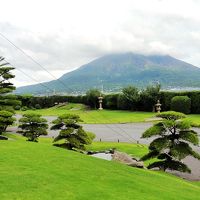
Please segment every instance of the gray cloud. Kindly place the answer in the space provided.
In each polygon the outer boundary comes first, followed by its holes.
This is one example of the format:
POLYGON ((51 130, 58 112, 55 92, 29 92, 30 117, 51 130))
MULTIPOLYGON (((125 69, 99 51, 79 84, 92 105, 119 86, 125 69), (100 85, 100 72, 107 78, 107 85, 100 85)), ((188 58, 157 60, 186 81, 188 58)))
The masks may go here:
MULTIPOLYGON (((52 73, 58 77, 66 72, 78 67, 96 58, 110 53, 119 52, 133 52, 145 54, 168 54, 198 66, 200 66, 199 46, 200 44, 200 20, 173 14, 154 13, 149 11, 131 10, 127 19, 121 22, 116 24, 109 30, 96 35, 90 35, 79 33, 74 34, 73 32, 64 37, 57 32, 45 34, 32 32, 31 30, 16 26, 10 23, 4 23, 0 22, 0 32, 4 34, 18 46, 30 55, 52 73)), ((18 67, 28 73, 39 81, 47 81, 53 78, 50 76, 6 41, 2 38, 0 38, 0 51, 1 55, 7 58, 18 68, 18 67)), ((16 72, 16 84, 23 84, 34 83, 19 72, 16 72)))

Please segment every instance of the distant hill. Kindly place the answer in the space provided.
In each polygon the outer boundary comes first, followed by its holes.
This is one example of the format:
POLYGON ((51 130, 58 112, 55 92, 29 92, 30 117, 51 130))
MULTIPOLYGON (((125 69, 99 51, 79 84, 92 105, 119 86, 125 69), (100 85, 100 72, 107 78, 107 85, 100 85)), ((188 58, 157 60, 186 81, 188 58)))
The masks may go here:
MULTIPOLYGON (((105 91, 120 91, 121 88, 127 85, 134 85, 141 88, 153 83, 157 82, 161 83, 162 87, 166 88, 181 87, 200 87, 200 68, 187 63, 167 55, 157 55, 147 56, 138 54, 128 53, 123 54, 113 54, 101 57, 71 72, 65 74, 57 80, 53 81, 42 83, 57 92, 80 93, 84 92, 90 88, 99 88, 99 89, 103 86, 105 91), (60 83, 64 83, 64 85, 60 83)), ((27 86, 17 88, 16 92, 21 94, 25 93, 40 94, 47 94, 47 89, 39 84, 35 85, 27 86)))

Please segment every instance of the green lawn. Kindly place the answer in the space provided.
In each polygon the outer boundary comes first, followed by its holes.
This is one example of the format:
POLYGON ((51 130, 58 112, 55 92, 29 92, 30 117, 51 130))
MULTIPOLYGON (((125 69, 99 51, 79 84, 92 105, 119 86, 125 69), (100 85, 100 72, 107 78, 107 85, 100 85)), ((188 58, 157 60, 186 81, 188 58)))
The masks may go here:
POLYGON ((80 104, 70 104, 60 107, 57 106, 46 109, 33 110, 21 111, 17 111, 18 114, 23 114, 29 112, 31 112, 38 113, 44 116, 56 116, 61 115, 67 113, 71 113, 80 115, 81 119, 86 123, 113 123, 117 123, 138 122, 143 122, 147 119, 152 117, 155 116, 155 113, 147 112, 132 112, 128 111, 108 110, 101 110, 103 111, 95 110, 88 110, 84 105, 80 104))
POLYGON ((108 150, 112 148, 116 148, 116 150, 127 153, 131 155, 139 158, 141 157, 148 152, 148 148, 147 145, 136 144, 124 143, 106 142, 93 142, 91 145, 87 146, 87 149, 93 151, 108 150))
POLYGON ((190 121, 192 125, 192 126, 199 127, 200 127, 200 114, 192 114, 188 115, 188 116, 186 120, 190 121))
MULTIPOLYGON (((61 200, 65 199, 76 200, 131 200, 135 199, 140 200, 170 200, 174 199, 189 200, 198 199, 200 195, 200 185, 197 183, 191 183, 166 173, 152 171, 129 167, 115 162, 103 160, 52 146, 50 139, 40 139, 39 143, 26 142, 25 139, 18 136, 12 136, 13 140, 5 141, 0 141, 0 200, 7 200, 61 200)), ((137 146, 133 147, 133 151, 131 150, 131 146, 122 144, 118 144, 120 148, 125 149, 130 152, 136 152, 137 146)), ((94 144, 94 148, 100 148, 100 144, 94 144)), ((108 144, 106 147, 113 144, 108 144)))
MULTIPOLYGON (((57 106, 52 107, 47 109, 32 110, 22 111, 17 111, 18 114, 23 114, 29 112, 38 113, 44 116, 56 116, 61 115, 67 113, 71 113, 80 115, 81 119, 85 122, 82 123, 102 124, 111 123, 123 123, 140 122, 144 122, 150 119, 156 115, 155 113, 149 112, 133 112, 129 111, 113 110, 101 110, 103 111, 95 110, 88 110, 86 106, 82 104, 69 103, 68 105, 62 106, 61 107, 57 106)), ((192 114, 187 116, 189 117, 185 120, 189 120, 192 124, 194 126, 200 127, 200 114, 192 114)))

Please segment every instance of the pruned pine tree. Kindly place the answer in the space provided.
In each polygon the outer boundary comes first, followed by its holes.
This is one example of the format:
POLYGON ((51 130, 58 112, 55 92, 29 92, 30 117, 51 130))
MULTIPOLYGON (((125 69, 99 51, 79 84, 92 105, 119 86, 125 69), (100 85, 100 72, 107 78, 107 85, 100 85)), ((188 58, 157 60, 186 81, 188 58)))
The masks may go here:
POLYGON ((13 124, 13 123, 15 120, 16 119, 12 117, 14 113, 13 105, 14 106, 19 105, 20 103, 16 98, 16 96, 14 95, 8 94, 15 90, 14 84, 10 83, 10 79, 14 78, 15 76, 10 72, 15 69, 14 68, 9 66, 9 63, 5 62, 5 60, 4 58, 0 56, 0 135, 1 135, 0 139, 8 139, 4 136, 2 136, 2 133, 6 130, 7 126, 13 124))
POLYGON ((41 117, 41 115, 33 113, 27 113, 29 114, 24 114, 22 118, 19 121, 20 125, 17 127, 21 129, 21 131, 19 131, 23 136, 27 137, 27 140, 30 141, 37 142, 40 135, 47 135, 47 129, 48 127, 47 120, 41 117))
POLYGON ((191 148, 190 144, 197 146, 199 143, 199 139, 197 133, 193 130, 189 129, 191 128, 189 122, 181 120, 186 117, 184 114, 177 112, 170 111, 164 112, 156 115, 164 120, 155 124, 143 133, 142 138, 158 137, 152 141, 149 146, 149 152, 147 155, 143 156, 141 160, 146 160, 154 158, 157 158, 159 161, 154 162, 148 166, 149 169, 158 168, 165 171, 167 169, 171 170, 175 170, 183 172, 191 172, 187 165, 180 161, 187 156, 192 156, 195 158, 200 159, 200 155, 191 148))
POLYGON ((80 149, 81 150, 85 150, 85 145, 91 144, 93 139, 94 139, 94 135, 90 133, 90 134, 83 130, 82 126, 77 123, 81 122, 83 122, 82 121, 78 115, 72 114, 66 114, 59 116, 59 117, 51 123, 55 124, 50 128, 53 130, 60 130, 59 136, 55 137, 54 142, 61 141, 59 140, 64 140, 64 143, 60 144, 56 144, 54 145, 64 147, 71 150, 76 150, 80 149))

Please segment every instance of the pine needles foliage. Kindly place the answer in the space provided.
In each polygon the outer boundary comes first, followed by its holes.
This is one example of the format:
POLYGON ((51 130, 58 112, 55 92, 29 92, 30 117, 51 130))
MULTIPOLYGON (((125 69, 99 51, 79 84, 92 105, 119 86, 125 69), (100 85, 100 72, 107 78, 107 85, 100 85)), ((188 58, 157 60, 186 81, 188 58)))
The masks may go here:
POLYGON ((191 128, 189 123, 181 120, 186 117, 183 113, 176 112, 172 111, 167 111, 169 112, 164 112, 157 115, 157 116, 162 118, 162 121, 156 123, 148 129, 143 133, 142 138, 149 138, 153 136, 158 136, 149 144, 149 153, 143 156, 140 160, 146 160, 154 158, 158 158, 156 159, 160 160, 152 163, 147 167, 150 169, 154 168, 158 168, 165 171, 166 169, 173 170, 190 173, 191 171, 181 160, 188 156, 192 156, 195 158, 200 159, 200 155, 192 149, 191 145, 197 146, 199 143, 199 139, 197 133, 193 130, 189 129, 191 128))

